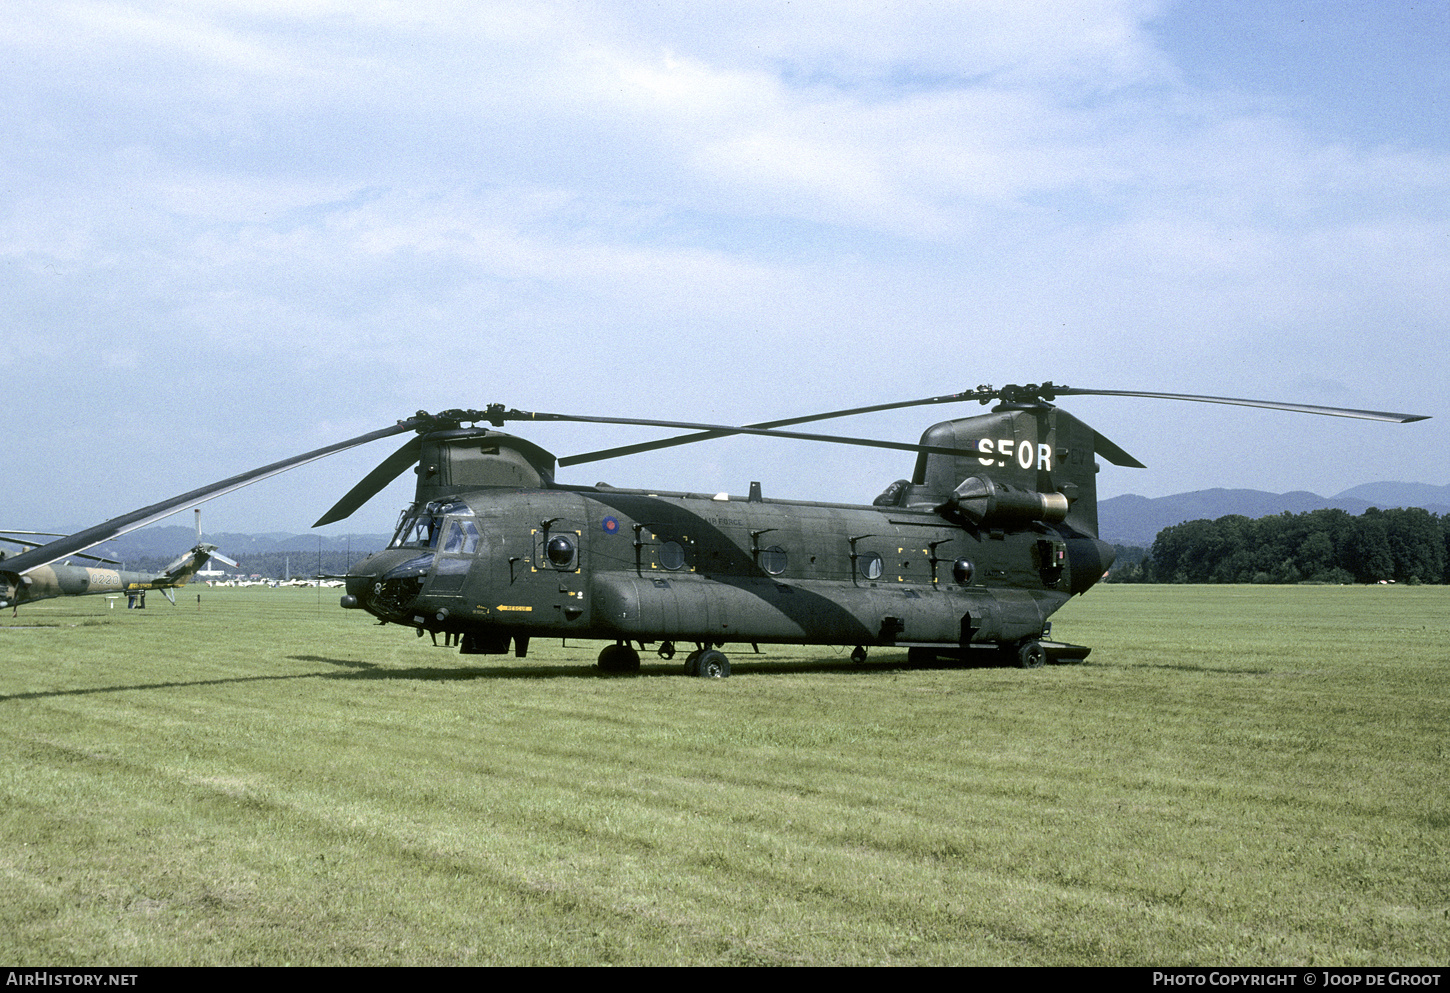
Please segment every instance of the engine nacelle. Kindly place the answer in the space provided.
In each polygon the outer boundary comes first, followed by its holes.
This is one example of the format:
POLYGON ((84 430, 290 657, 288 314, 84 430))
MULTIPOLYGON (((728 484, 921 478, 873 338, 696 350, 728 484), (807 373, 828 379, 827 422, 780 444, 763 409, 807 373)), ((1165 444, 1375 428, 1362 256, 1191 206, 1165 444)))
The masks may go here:
POLYGON ((964 480, 954 491, 948 503, 977 525, 989 527, 1023 525, 1031 522, 1058 523, 1066 518, 1070 507, 1069 500, 1061 493, 1047 493, 1023 489, 980 476, 973 476, 964 480))

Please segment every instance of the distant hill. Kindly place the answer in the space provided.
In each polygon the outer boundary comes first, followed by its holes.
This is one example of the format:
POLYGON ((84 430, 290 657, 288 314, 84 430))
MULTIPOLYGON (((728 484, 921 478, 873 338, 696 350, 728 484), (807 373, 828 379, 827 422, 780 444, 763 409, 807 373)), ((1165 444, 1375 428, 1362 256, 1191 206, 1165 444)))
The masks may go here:
MULTIPOLYGON (((277 532, 258 535, 231 533, 203 533, 204 540, 232 558, 243 559, 247 556, 278 552, 303 554, 320 552, 353 552, 357 557, 386 547, 393 537, 388 534, 361 534, 333 537, 305 534, 300 535, 277 532)), ((127 560, 135 558, 179 555, 196 544, 196 530, 183 526, 152 526, 135 531, 105 543, 98 552, 112 558, 127 560)))
POLYGON ((1130 494, 1101 501, 1099 505, 1099 529, 1102 539, 1116 544, 1149 546, 1163 528, 1188 521, 1235 515, 1257 518, 1285 512, 1298 513, 1335 508, 1359 517, 1367 508, 1420 507, 1438 515, 1450 514, 1450 486, 1388 482, 1362 484, 1327 499, 1306 491, 1275 494, 1263 491, 1240 489, 1209 489, 1156 498, 1147 498, 1130 494))

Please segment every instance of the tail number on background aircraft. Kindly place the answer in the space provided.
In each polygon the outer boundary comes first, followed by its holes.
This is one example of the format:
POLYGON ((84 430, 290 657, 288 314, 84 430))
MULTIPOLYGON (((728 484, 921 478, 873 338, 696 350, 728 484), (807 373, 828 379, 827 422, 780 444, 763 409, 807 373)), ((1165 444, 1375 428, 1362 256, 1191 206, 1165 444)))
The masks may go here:
POLYGON ((1038 444, 1025 440, 1018 443, 1011 439, 1000 439, 995 442, 991 439, 981 439, 977 444, 978 451, 985 453, 996 453, 996 458, 978 458, 981 465, 988 466, 995 462, 1003 463, 1015 457, 1018 464, 1024 471, 1033 469, 1034 453, 1036 458, 1036 469, 1051 472, 1051 447, 1046 444, 1038 444))

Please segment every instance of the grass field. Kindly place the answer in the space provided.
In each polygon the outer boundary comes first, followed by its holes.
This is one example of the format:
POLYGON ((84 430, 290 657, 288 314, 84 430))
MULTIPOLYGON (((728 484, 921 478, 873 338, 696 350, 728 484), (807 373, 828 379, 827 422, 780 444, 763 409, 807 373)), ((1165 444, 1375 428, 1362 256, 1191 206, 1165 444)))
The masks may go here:
POLYGON ((1054 636, 1095 648, 1088 662, 1033 671, 907 666, 904 652, 877 651, 860 667, 833 650, 731 651, 732 679, 694 680, 648 655, 641 677, 602 678, 592 668, 598 645, 535 645, 528 659, 465 657, 338 607, 332 590, 190 590, 141 612, 111 609, 104 598, 46 601, 0 622, 0 961, 13 965, 306 964, 1444 964, 1450 960, 1450 808, 1446 748, 1450 709, 1450 588, 1106 586, 1071 604, 1056 618, 1054 636))

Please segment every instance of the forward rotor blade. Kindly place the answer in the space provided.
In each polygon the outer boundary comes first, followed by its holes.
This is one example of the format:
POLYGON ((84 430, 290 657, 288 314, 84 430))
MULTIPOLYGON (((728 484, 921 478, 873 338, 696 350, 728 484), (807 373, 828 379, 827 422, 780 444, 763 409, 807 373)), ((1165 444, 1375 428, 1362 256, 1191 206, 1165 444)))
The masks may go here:
POLYGON ((356 485, 312 526, 318 527, 346 519, 420 459, 421 437, 411 439, 386 459, 356 485))
POLYGON ((1428 419, 1431 415, 1422 415, 1321 406, 1238 398, 1151 392, 1101 390, 1064 387, 1057 387, 1054 392, 1057 396, 1072 395, 1090 395, 1166 399, 1245 406, 1398 423, 1408 423, 1428 419))
POLYGON ((723 435, 746 434, 915 452, 955 455, 980 454, 972 450, 885 441, 881 440, 785 431, 743 426, 731 426, 700 423, 646 419, 599 417, 538 412, 509 411, 501 415, 505 419, 516 420, 554 421, 660 427, 691 430, 723 435))
MULTIPOLYGON (((746 428, 766 430, 836 418, 909 407, 981 399, 981 389, 962 393, 866 406, 751 424, 746 428)), ((742 433, 741 429, 701 431, 697 433, 573 455, 558 459, 558 465, 562 467, 653 451, 742 433)))
POLYGON ((240 474, 140 509, 5 560, 1 568, 8 573, 22 573, 53 562, 162 519, 183 510, 312 461, 373 441, 414 430, 419 418, 410 418, 395 425, 240 474))

